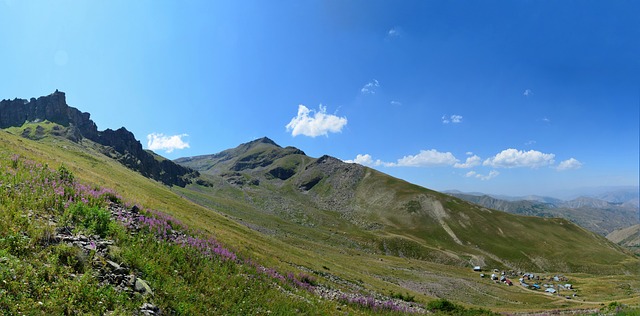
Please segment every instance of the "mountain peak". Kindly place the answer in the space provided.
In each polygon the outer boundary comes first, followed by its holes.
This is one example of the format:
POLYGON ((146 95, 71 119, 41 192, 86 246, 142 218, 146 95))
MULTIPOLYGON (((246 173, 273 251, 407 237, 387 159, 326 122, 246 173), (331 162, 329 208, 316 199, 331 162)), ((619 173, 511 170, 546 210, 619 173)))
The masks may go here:
POLYGON ((248 144, 261 144, 259 143, 270 144, 278 147, 282 147, 269 138, 265 136, 266 137, 259 138, 247 143, 248 144))

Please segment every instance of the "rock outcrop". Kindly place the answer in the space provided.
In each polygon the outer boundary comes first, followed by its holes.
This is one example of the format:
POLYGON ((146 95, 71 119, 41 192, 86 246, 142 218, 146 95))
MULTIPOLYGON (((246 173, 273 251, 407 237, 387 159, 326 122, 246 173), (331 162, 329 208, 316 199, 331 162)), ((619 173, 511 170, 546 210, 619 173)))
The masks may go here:
MULTIPOLYGON (((117 291, 125 293, 131 296, 140 295, 147 297, 147 300, 152 300, 154 293, 149 283, 140 277, 140 273, 123 263, 118 263, 111 260, 117 260, 111 253, 113 249, 119 249, 113 240, 103 238, 99 235, 89 235, 76 232, 75 227, 71 226, 61 226, 56 229, 56 233, 43 241, 45 245, 65 244, 77 248, 83 258, 93 257, 89 265, 91 270, 82 272, 91 273, 98 279, 101 285, 105 286, 109 285, 117 291)), ((138 234, 140 230, 139 219, 139 209, 135 206, 130 209, 116 203, 111 203, 107 208, 111 214, 111 220, 127 217, 134 220, 128 227, 129 233, 133 235, 138 234)), ((138 315, 148 315, 153 316, 162 314, 161 310, 152 303, 146 302, 138 309, 138 315)), ((31 218, 45 219, 51 227, 58 224, 59 218, 53 215, 43 217, 36 214, 32 211, 28 211, 27 216, 31 218)), ((69 278, 76 278, 80 276, 72 273, 69 278)))
POLYGON ((90 114, 69 106, 66 103, 66 97, 64 93, 57 90, 48 96, 44 96, 37 98, 32 98, 28 101, 24 99, 4 100, 0 101, 0 128, 5 128, 15 126, 20 126, 27 122, 48 120, 67 127, 72 125, 79 129, 83 136, 93 140, 98 136, 98 132, 96 124, 90 118, 90 114))
POLYGON ((47 120, 61 125, 67 128, 68 139, 79 142, 83 137, 106 147, 104 153, 120 162, 129 168, 139 172, 143 175, 161 182, 167 185, 175 185, 183 187, 193 178, 198 177, 198 172, 176 164, 170 160, 158 159, 151 153, 143 149, 141 144, 130 131, 123 127, 116 130, 107 129, 103 131, 99 131, 96 125, 90 118, 90 114, 69 106, 66 102, 66 94, 57 90, 52 94, 28 100, 22 99, 4 100, 0 101, 0 128, 4 128, 16 126, 21 126, 26 122, 43 121, 47 120))

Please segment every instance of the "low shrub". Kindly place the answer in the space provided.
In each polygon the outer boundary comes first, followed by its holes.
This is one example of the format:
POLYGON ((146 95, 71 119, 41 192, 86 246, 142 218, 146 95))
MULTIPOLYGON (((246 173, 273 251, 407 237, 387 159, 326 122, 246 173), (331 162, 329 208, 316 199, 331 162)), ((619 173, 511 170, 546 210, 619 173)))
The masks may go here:
POLYGON ((59 264, 71 267, 76 273, 83 273, 88 263, 88 257, 80 248, 70 245, 64 244, 60 244, 55 247, 54 252, 58 260, 59 264))
POLYGON ((391 298, 398 299, 408 302, 415 302, 415 296, 408 294, 410 293, 403 294, 399 292, 396 293, 392 292, 391 291, 390 296, 391 298))
POLYGON ((68 224, 78 224, 91 233, 104 237, 108 235, 110 228, 110 223, 111 221, 109 212, 96 206, 90 207, 83 203, 78 202, 69 206, 65 211, 62 219, 68 224))

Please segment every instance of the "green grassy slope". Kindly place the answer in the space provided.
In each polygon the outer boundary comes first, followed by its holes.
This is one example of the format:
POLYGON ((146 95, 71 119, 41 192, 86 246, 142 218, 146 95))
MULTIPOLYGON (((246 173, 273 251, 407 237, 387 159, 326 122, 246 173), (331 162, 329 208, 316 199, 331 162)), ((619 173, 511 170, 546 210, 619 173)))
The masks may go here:
MULTIPOLYGON (((267 139, 261 139, 215 155, 178 159, 178 163, 195 168, 207 179, 209 186, 191 185, 177 191, 192 201, 227 214, 248 227, 301 249, 312 251, 315 255, 306 260, 309 267, 322 272, 325 266, 333 273, 337 264, 344 277, 356 276, 377 290, 391 288, 395 291, 409 290, 419 295, 444 297, 478 305, 521 309, 531 307, 526 301, 531 299, 541 306, 556 306, 552 298, 527 295, 471 280, 475 275, 466 272, 472 265, 518 271, 534 271, 546 273, 586 273, 590 276, 618 275, 625 280, 624 274, 638 275, 639 259, 603 238, 562 219, 518 216, 477 206, 456 198, 426 189, 361 166, 346 164, 330 157, 310 158, 293 148, 283 149, 267 139), (440 279, 441 285, 435 287, 430 283, 440 279), (395 267, 389 262, 403 262, 395 267)), ((637 299, 638 284, 630 285, 637 299)), ((561 302, 570 305, 574 302, 561 302)))
POLYGON ((343 246, 351 242, 356 247, 367 248, 376 252, 407 257, 443 260, 458 266, 482 265, 515 270, 608 273, 634 263, 634 258, 603 238, 561 219, 516 216, 502 212, 485 209, 456 198, 423 188, 358 165, 346 164, 327 156, 313 160, 294 148, 282 148, 267 140, 262 139, 216 155, 177 161, 212 176, 210 182, 217 184, 207 188, 196 185, 191 186, 189 196, 206 205, 206 201, 222 206, 229 196, 233 197, 229 207, 240 217, 253 218, 252 222, 273 233, 302 230, 300 237, 312 235, 312 240, 327 240, 328 246, 337 243, 343 246), (332 227, 343 231, 347 238, 331 237, 332 227), (278 229, 278 225, 286 225, 287 229, 278 229), (577 256, 588 260, 574 260, 577 256))
MULTIPOLYGON (((125 177, 118 179, 127 187, 126 181, 142 184, 144 180, 117 165, 113 165, 88 151, 83 156, 74 151, 74 144, 56 139, 39 143, 0 132, 0 252, 0 310, 7 314, 36 314, 65 315, 113 313, 119 315, 137 314, 142 305, 150 302, 160 308, 164 314, 194 315, 199 314, 264 314, 287 315, 299 313, 331 315, 339 308, 358 314, 367 311, 359 308, 342 307, 336 302, 318 299, 310 292, 298 289, 287 277, 280 280, 262 272, 260 264, 252 262, 247 254, 237 260, 234 256, 208 255, 192 241, 182 244, 163 237, 156 228, 158 224, 171 225, 171 234, 182 231, 196 240, 214 242, 209 235, 189 230, 175 218, 144 213, 144 223, 138 215, 125 219, 138 221, 143 229, 128 231, 119 217, 109 217, 108 212, 123 199, 112 191, 79 180, 75 177, 92 177, 85 170, 97 168, 95 175, 108 176, 103 171, 117 172, 125 177), (127 279, 134 277, 136 288, 125 291, 113 273, 123 269, 127 279), (79 236, 92 242, 78 246, 64 242, 61 236, 79 236), (139 282, 146 282, 153 290, 145 292, 137 289, 139 282), (98 245, 103 242, 108 243, 104 253, 98 245), (49 166, 62 165, 57 171, 49 166)), ((232 224, 214 232, 232 230, 232 224)), ((156 187, 155 183, 147 183, 147 187, 156 187)), ((182 207, 188 207, 188 203, 182 203, 182 207)))
POLYGON ((606 236, 609 240, 613 242, 629 249, 635 253, 640 255, 640 225, 638 224, 632 226, 614 231, 606 236))
MULTIPOLYGON (((380 198, 377 211, 368 213, 361 202, 353 204, 328 198, 334 187, 357 188, 350 193, 357 200, 373 194, 389 195, 384 186, 376 187, 386 182, 405 188, 396 206, 403 208, 415 189, 428 195, 435 193, 403 184, 387 177, 378 177, 374 172, 365 180, 353 182, 349 176, 334 183, 308 164, 318 162, 290 148, 291 154, 276 158, 277 162, 261 167, 260 174, 248 172, 239 164, 236 170, 221 169, 209 175, 203 175, 200 182, 185 188, 170 188, 141 176, 100 153, 98 146, 85 140, 77 143, 49 135, 32 139, 21 137, 24 127, 0 132, 0 152, 4 167, 11 154, 56 168, 62 164, 74 174, 77 180, 92 185, 114 189, 127 201, 168 214, 205 236, 212 236, 243 258, 250 258, 261 265, 274 268, 284 275, 288 272, 310 274, 324 287, 350 293, 412 297, 418 302, 426 304, 438 296, 469 306, 480 306, 502 311, 597 307, 601 303, 617 300, 627 304, 638 304, 638 280, 622 273, 639 274, 631 269, 638 259, 623 255, 609 266, 620 272, 610 275, 565 273, 575 283, 580 299, 569 300, 481 279, 466 266, 478 254, 471 251, 474 246, 459 245, 436 225, 432 227, 433 243, 417 225, 406 232, 400 228, 409 222, 430 224, 429 215, 419 216, 420 221, 413 220, 414 213, 400 214, 396 208, 388 214, 380 198), (420 253, 425 248, 438 260, 424 260, 421 256, 404 255, 415 249, 420 253), (287 172, 264 175, 277 167, 304 175, 284 179, 287 172), (316 181, 308 190, 300 190, 316 181)), ((217 306, 234 314, 242 314, 248 310, 230 310, 244 300, 238 296, 225 296, 225 291, 241 282, 248 293, 245 302, 250 311, 265 313, 265 307, 277 314, 304 313, 334 314, 339 310, 352 314, 371 313, 370 309, 324 300, 313 294, 293 288, 283 292, 277 285, 262 287, 263 279, 251 277, 256 272, 249 266, 226 267, 224 262, 197 261, 197 256, 185 254, 161 242, 156 245, 143 240, 122 238, 118 243, 124 252, 119 258, 142 273, 155 288, 158 305, 176 310, 183 301, 185 310, 217 306), (212 270, 199 270, 188 278, 180 271, 206 263, 212 270), (193 263, 181 262, 186 257, 194 257, 193 263)), ((36 250, 31 257, 7 256, 16 266, 38 257, 51 258, 46 248, 33 244, 36 250)), ((21 289, 32 296, 20 300, 22 306, 31 306, 34 311, 46 309, 37 307, 39 297, 32 294, 29 289, 21 289)), ((113 306, 123 303, 123 312, 140 305, 143 299, 128 303, 123 299, 111 299, 113 306)), ((84 281, 91 290, 88 299, 106 291, 89 279, 84 281)), ((462 242, 469 239, 452 220, 444 219, 462 242)), ((42 274, 25 274, 27 284, 42 279, 42 274)), ((73 283, 74 289, 60 297, 76 296, 83 286, 73 283)), ((29 267, 30 271, 38 271, 47 265, 43 262, 29 267)), ((23 228, 11 226, 2 231, 4 235, 23 228)), ((455 208, 441 201, 448 212, 455 208)), ((244 166, 250 165, 256 159, 247 159, 244 166)), ((18 216, 23 210, 16 209, 12 216, 18 216)), ((272 153, 254 158, 273 157, 272 153)), ((88 312, 101 310, 86 307, 88 312)), ((55 302, 44 301, 45 307, 55 302)))
POLYGON ((397 235, 401 234, 409 237, 423 244, 456 251, 462 256, 470 256, 481 265, 499 266, 510 269, 521 270, 600 273, 605 274, 614 273, 622 267, 633 268, 634 259, 617 246, 610 243, 604 238, 579 227, 564 219, 517 216, 498 211, 489 210, 452 197, 419 187, 371 170, 370 175, 365 177, 359 187, 359 203, 362 209, 376 214, 379 221, 392 222, 391 228, 384 230, 397 235), (386 196, 386 203, 382 204, 378 201, 369 202, 371 196, 386 196), (413 205, 414 209, 410 209, 407 205, 413 205))

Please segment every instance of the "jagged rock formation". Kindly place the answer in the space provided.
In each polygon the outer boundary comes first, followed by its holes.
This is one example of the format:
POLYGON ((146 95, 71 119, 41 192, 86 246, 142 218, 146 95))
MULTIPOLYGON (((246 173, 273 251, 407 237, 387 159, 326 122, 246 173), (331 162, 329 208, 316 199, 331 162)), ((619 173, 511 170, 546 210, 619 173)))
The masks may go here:
POLYGON ((123 127, 116 130, 107 129, 103 131, 99 131, 96 125, 90 118, 90 114, 69 106, 66 102, 66 94, 57 90, 52 94, 28 100, 23 99, 5 100, 0 101, 0 128, 22 126, 25 122, 42 121, 47 120, 61 125, 67 128, 66 134, 68 139, 78 142, 83 137, 106 147, 104 153, 112 158, 116 159, 129 168, 138 171, 143 175, 161 182, 167 185, 175 185, 183 187, 193 178, 198 176, 198 172, 176 164, 169 160, 159 159, 151 153, 143 149, 141 144, 130 131, 123 127))

